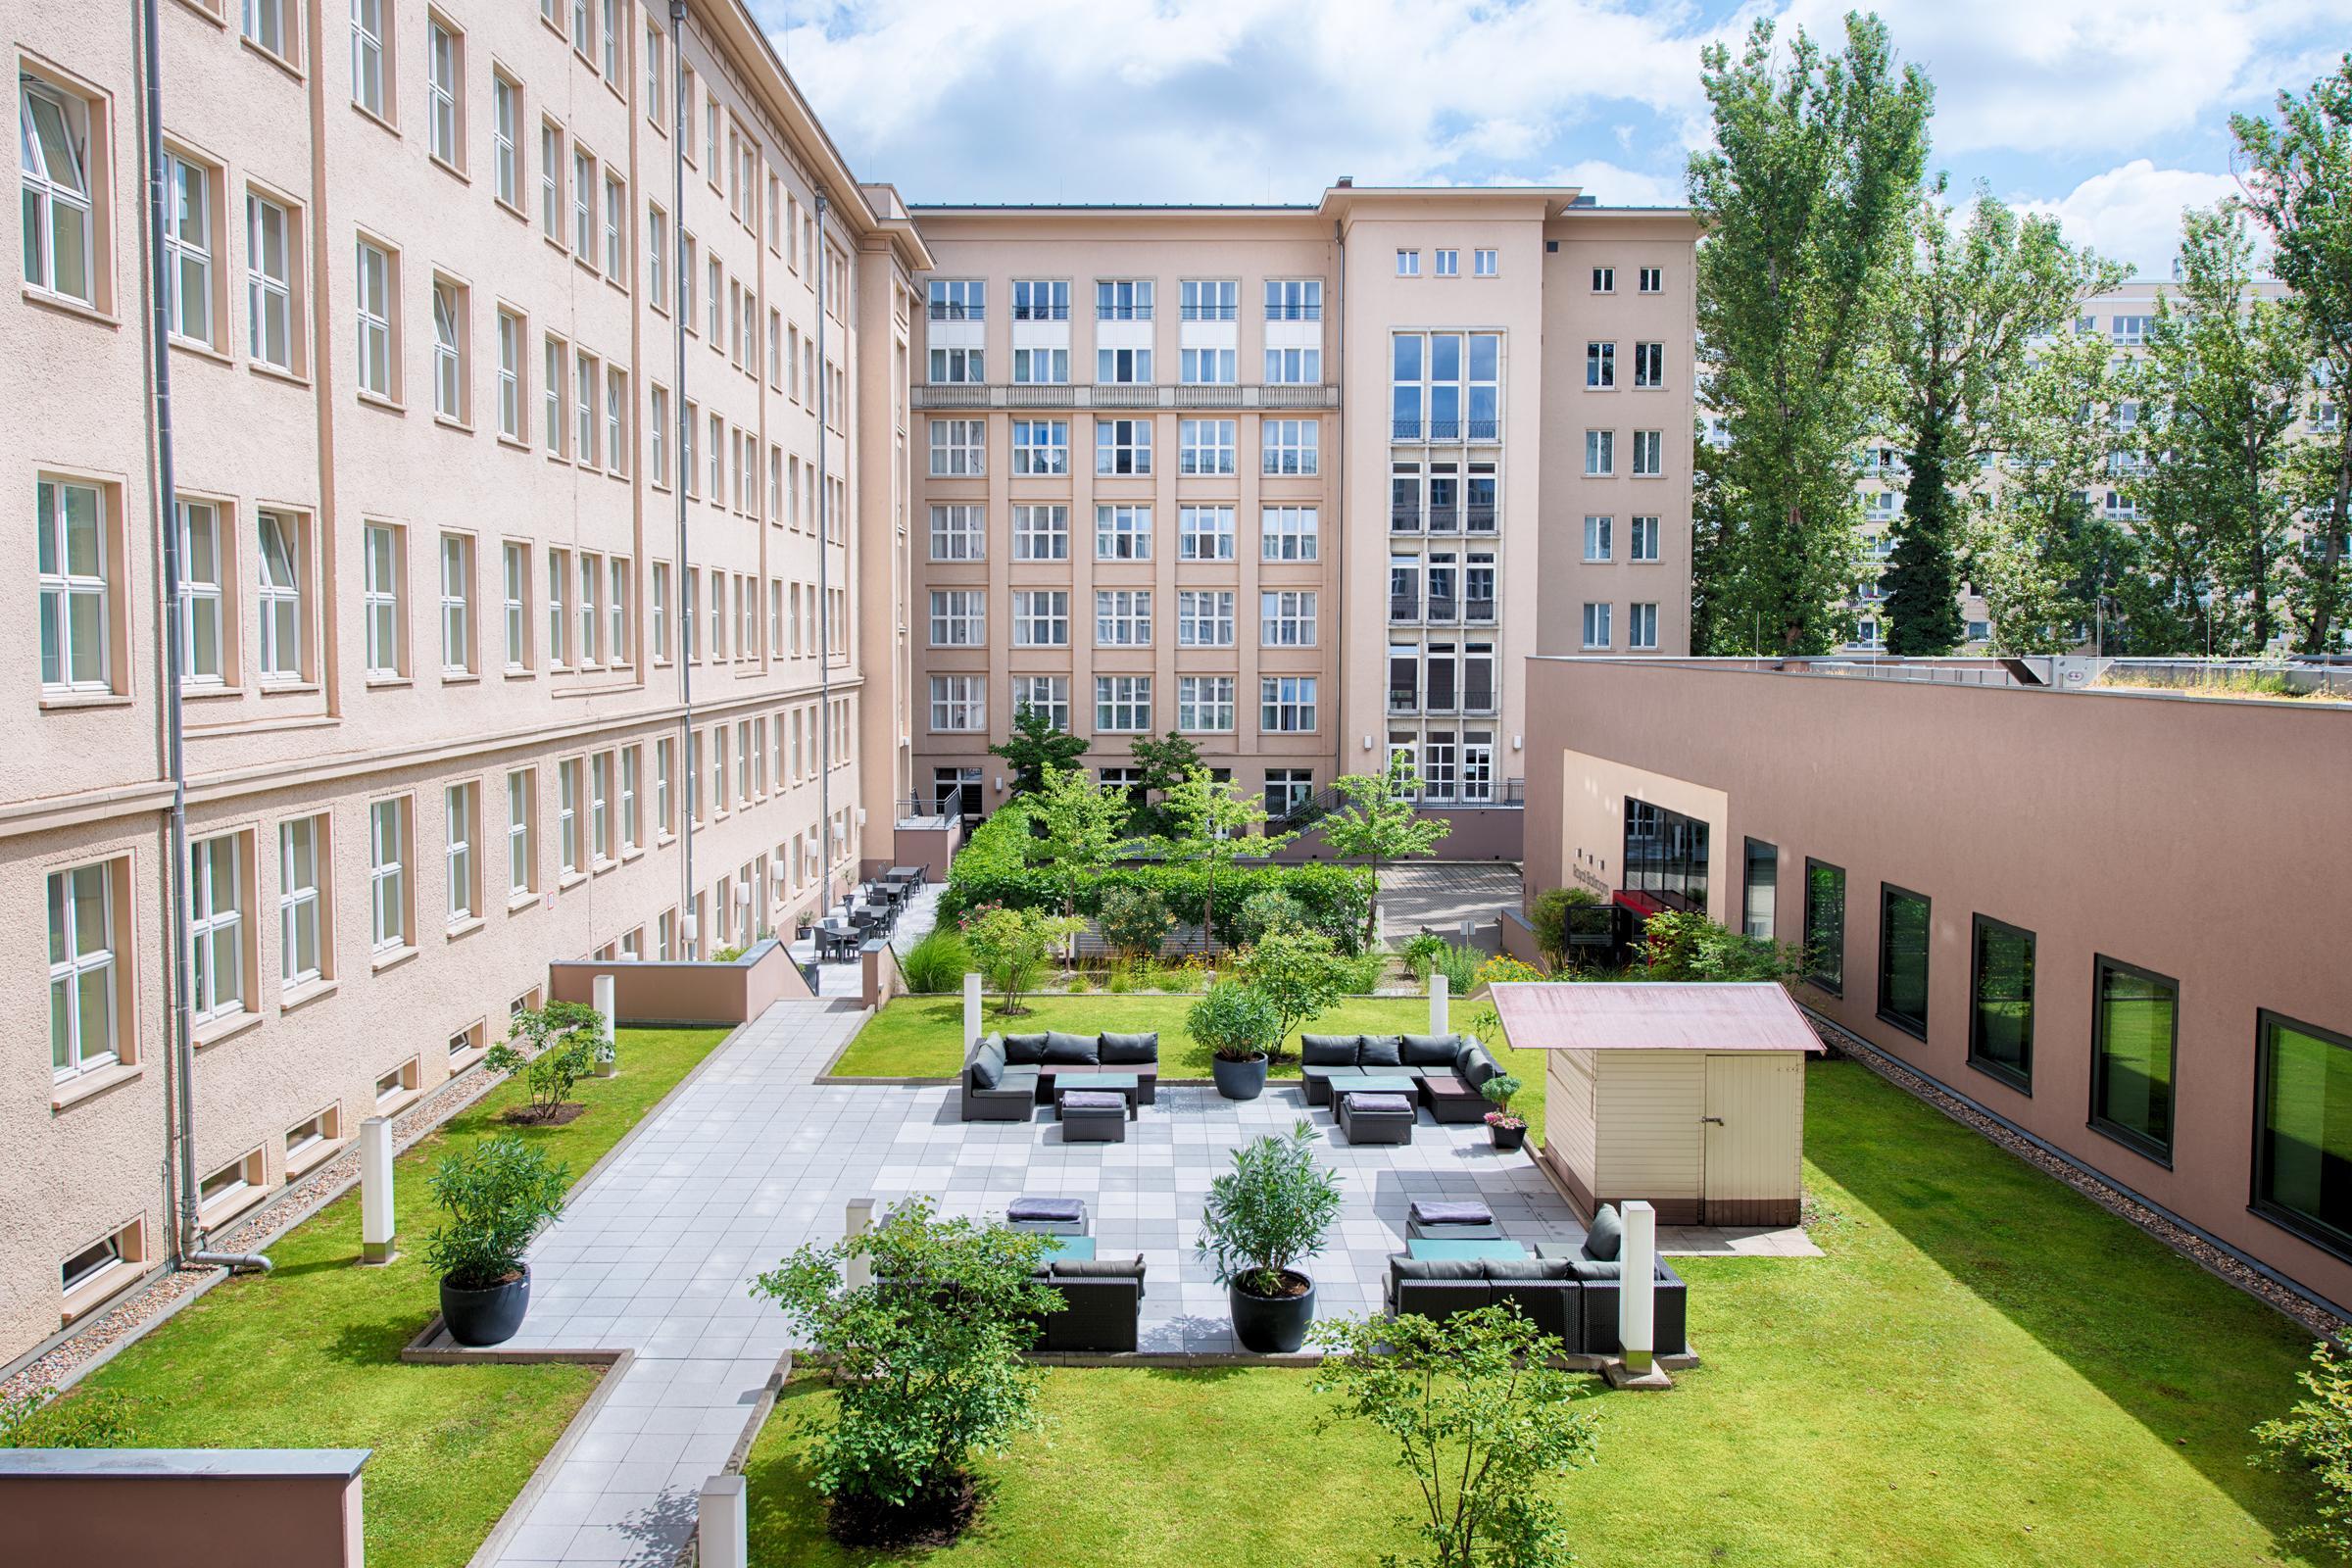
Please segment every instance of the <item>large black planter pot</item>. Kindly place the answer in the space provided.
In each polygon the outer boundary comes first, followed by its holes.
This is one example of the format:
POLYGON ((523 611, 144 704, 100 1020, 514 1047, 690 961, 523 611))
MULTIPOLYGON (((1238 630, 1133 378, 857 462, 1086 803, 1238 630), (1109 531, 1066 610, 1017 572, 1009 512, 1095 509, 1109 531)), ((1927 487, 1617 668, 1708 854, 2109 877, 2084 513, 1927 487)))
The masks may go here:
POLYGON ((452 1339, 464 1347, 484 1348, 504 1343, 518 1331, 528 1308, 530 1277, 527 1263, 517 1279, 483 1290, 457 1289, 445 1280, 440 1284, 440 1298, 444 1322, 452 1339))
POLYGON ((1218 1092, 1225 1098, 1239 1101, 1253 1100, 1262 1096, 1268 1073, 1268 1058, 1262 1054, 1249 1061, 1233 1061, 1220 1057, 1212 1057, 1212 1075, 1218 1092))
POLYGON ((1229 1286, 1229 1304, 1237 1338, 1243 1348, 1258 1354, 1297 1352, 1302 1346, 1314 1314, 1316 1292, 1311 1278, 1286 1270, 1289 1278, 1304 1281, 1308 1289, 1297 1297, 1267 1298, 1249 1293, 1237 1284, 1229 1286))
POLYGON ((1490 1123, 1489 1128, 1492 1145, 1495 1150, 1507 1152, 1521 1150, 1525 1145, 1528 1129, 1524 1123, 1515 1127, 1507 1127, 1490 1123))

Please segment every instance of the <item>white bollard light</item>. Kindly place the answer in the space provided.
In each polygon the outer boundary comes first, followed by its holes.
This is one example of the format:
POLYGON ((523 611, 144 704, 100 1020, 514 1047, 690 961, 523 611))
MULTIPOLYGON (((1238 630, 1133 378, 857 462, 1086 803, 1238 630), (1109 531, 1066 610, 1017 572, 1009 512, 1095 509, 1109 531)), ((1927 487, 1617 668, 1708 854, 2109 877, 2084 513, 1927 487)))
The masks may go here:
MULTIPOLYGON (((849 1200, 846 1206, 845 1239, 855 1241, 872 1228, 874 1200, 868 1197, 849 1200)), ((867 1257, 861 1254, 852 1256, 846 1266, 845 1277, 847 1286, 854 1290, 863 1288, 871 1283, 871 1264, 867 1257)))
POLYGON ((1450 1032, 1448 1025, 1449 1005, 1449 982, 1445 973, 1433 971, 1430 978, 1429 1004, 1429 1024, 1431 1035, 1444 1035, 1450 1032))
POLYGON ((967 972, 963 978, 963 1020, 964 1048, 967 1055, 982 1038, 982 978, 977 972, 967 972))
POLYGON ((360 1129, 360 1152, 363 1232, 363 1263, 385 1264, 394 1256, 396 1243, 393 1175, 393 1143, 391 1122, 387 1117, 376 1116, 364 1119, 360 1129))
POLYGON ((739 1473, 721 1473, 710 1477, 701 1491, 698 1508, 698 1557, 702 1568, 748 1568, 748 1494, 745 1477, 739 1473))
POLYGON ((616 1070, 615 1021, 616 1017, 616 979, 612 973, 595 976, 592 985, 593 1004, 599 1015, 599 1043, 595 1071, 599 1078, 612 1078, 616 1070))
POLYGON ((1622 1356, 1627 1372, 1640 1377, 1652 1371, 1654 1351, 1654 1291, 1656 1233, 1654 1208, 1646 1200, 1629 1200, 1620 1205, 1624 1231, 1620 1251, 1620 1337, 1622 1356))

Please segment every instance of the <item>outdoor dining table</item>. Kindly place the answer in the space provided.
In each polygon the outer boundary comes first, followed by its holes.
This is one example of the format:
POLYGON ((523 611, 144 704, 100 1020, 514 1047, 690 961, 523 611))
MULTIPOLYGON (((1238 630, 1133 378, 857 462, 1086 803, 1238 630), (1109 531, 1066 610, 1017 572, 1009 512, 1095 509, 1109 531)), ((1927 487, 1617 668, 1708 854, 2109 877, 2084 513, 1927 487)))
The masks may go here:
POLYGON ((882 880, 903 885, 910 892, 919 891, 926 883, 926 874, 920 866, 892 866, 882 874, 882 880))
POLYGON ((855 956, 861 942, 860 935, 853 928, 836 926, 827 921, 814 927, 814 935, 820 960, 830 956, 855 956))

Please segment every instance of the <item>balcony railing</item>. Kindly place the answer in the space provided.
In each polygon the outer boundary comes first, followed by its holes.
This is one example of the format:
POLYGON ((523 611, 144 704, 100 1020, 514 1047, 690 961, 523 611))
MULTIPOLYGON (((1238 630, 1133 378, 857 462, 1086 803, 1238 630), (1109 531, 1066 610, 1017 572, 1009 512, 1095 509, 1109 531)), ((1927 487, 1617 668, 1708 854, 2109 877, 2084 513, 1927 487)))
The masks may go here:
POLYGON ((1320 304, 1306 305, 1293 305, 1271 306, 1266 309, 1264 318, 1269 321, 1319 321, 1323 318, 1320 304))
POLYGON ((1429 530, 1433 533, 1450 533, 1460 531, 1460 512, 1455 506, 1431 506, 1428 518, 1429 530))
POLYGON ((1491 598, 1471 598, 1464 601, 1464 620, 1469 623, 1494 623, 1496 618, 1496 602, 1491 598))
POLYGON ((1233 304, 1188 304, 1180 306, 1180 318, 1189 321, 1229 321, 1238 319, 1238 306, 1233 304))
POLYGON ((1336 410, 1342 405, 1337 384, 1280 384, 1209 385, 1095 383, 1077 384, 998 383, 920 385, 913 388, 912 406, 918 410, 1059 409, 1072 410, 1100 409, 1336 410))
MULTIPOLYGON (((1476 808, 1523 808, 1525 804, 1525 780, 1518 777, 1501 780, 1464 780, 1457 783, 1427 783, 1423 789, 1406 794, 1405 799, 1416 808, 1471 807, 1476 808)), ((1269 816, 1268 828, 1274 831, 1299 831, 1347 803, 1345 795, 1336 788, 1328 788, 1292 804, 1287 809, 1269 816)))
POLYGON ((1420 603, 1417 595, 1392 593, 1389 621, 1394 624, 1409 624, 1419 620, 1420 603))
POLYGON ((1388 696, 1388 712, 1393 715, 1409 715, 1420 711, 1418 692, 1413 687, 1391 685, 1388 696))
POLYGON ((1491 533, 1496 531, 1497 521, 1495 505, 1472 503, 1466 508, 1467 531, 1491 533))
POLYGON ((1391 526, 1393 532, 1420 532, 1422 524, 1422 513, 1417 505, 1393 505, 1391 526))
POLYGON ((1426 616, 1429 621, 1443 623, 1453 622, 1457 617, 1457 600, 1451 595, 1442 595, 1432 592, 1428 601, 1426 616))
POLYGON ((1069 318, 1069 307, 1065 304, 1039 304, 1025 305, 1015 304, 1012 308, 1012 319, 1018 321, 1066 321, 1069 318))
POLYGON ((932 321, 981 321, 985 319, 985 307, 938 302, 931 302, 927 309, 927 318, 932 321))
POLYGON ((1424 441, 1448 444, 1492 444, 1499 441, 1500 422, 1494 418, 1448 419, 1406 417, 1392 417, 1392 439, 1396 441, 1424 441))

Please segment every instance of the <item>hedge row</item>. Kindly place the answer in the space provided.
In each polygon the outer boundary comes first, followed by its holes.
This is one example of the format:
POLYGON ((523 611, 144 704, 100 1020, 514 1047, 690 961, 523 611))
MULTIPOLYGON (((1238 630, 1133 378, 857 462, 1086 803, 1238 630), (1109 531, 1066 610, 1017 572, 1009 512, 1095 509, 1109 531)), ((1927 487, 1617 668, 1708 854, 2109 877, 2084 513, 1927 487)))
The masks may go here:
MULTIPOLYGON (((1247 863, 1219 869, 1215 879, 1213 937, 1232 945, 1240 940, 1237 921, 1245 898, 1261 890, 1275 889, 1298 901, 1312 927, 1328 931, 1352 954, 1359 942, 1372 896, 1373 878, 1368 868, 1312 861, 1298 864, 1247 863)), ((1025 862, 1024 851, 1031 838, 1028 807, 1017 799, 993 813, 969 838, 953 861, 941 901, 940 919, 953 921, 971 908, 990 904, 1060 912, 1062 896, 1043 869, 1025 862)), ((1199 865, 1133 859, 1118 861, 1081 889, 1077 905, 1080 914, 1094 916, 1103 893, 1113 887, 1144 887, 1157 892, 1182 923, 1200 925, 1210 890, 1210 871, 1199 865)))

